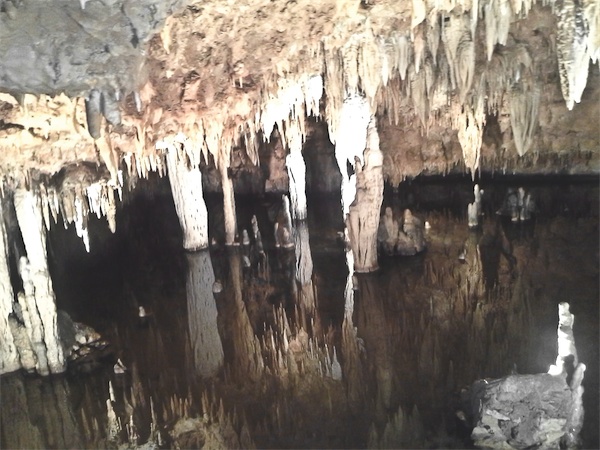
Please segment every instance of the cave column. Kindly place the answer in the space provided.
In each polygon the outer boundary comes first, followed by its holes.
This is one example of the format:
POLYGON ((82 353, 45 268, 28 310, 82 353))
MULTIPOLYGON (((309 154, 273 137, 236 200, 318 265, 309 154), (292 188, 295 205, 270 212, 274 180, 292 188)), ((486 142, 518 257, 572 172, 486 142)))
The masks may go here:
POLYGON ((343 103, 336 140, 335 154, 342 177, 342 206, 354 259, 354 267, 357 272, 368 272, 377 270, 377 233, 383 196, 383 158, 380 149, 375 117, 371 115, 367 101, 361 97, 349 97, 343 103), (354 166, 355 174, 349 175, 347 169, 348 162, 354 166))
POLYGON ((25 325, 37 360, 36 369, 40 374, 59 373, 65 371, 66 365, 62 347, 59 338, 57 324, 57 312, 52 282, 48 268, 47 259, 46 239, 40 197, 32 192, 24 189, 17 189, 14 194, 14 202, 17 218, 27 253, 27 257, 22 257, 19 263, 19 270, 23 283, 24 293, 19 294, 25 325))
POLYGON ((288 122, 288 127, 286 130, 286 137, 290 148, 290 152, 286 158, 286 164, 289 180, 289 189, 292 208, 292 217, 296 220, 305 220, 307 216, 306 181, 306 167, 302 152, 302 133, 297 119, 288 122))
POLYGON ((0 204, 0 374, 16 371, 20 368, 19 356, 10 327, 9 316, 13 311, 14 294, 12 289, 9 271, 8 260, 8 242, 6 230, 4 222, 2 206, 0 204))
POLYGON ((190 168, 178 152, 175 146, 170 146, 167 155, 167 162, 170 185, 177 213, 184 237, 183 245, 186 250, 194 251, 208 247, 208 215, 202 189, 202 174, 197 167, 190 168))
POLYGON ((226 151, 223 155, 219 155, 219 160, 217 164, 221 179, 223 194, 224 220, 225 224, 225 245, 234 245, 237 237, 237 226, 234 188, 232 180, 229 175, 230 157, 230 152, 226 151))
POLYGON ((367 135, 367 144, 364 154, 364 164, 357 160, 355 165, 356 175, 356 195, 355 200, 350 206, 346 221, 351 245, 355 260, 355 271, 360 272, 370 272, 378 269, 377 244, 377 235, 379 224, 384 185, 383 178, 383 155, 379 148, 379 138, 376 126, 376 120, 373 115, 369 123, 367 135))

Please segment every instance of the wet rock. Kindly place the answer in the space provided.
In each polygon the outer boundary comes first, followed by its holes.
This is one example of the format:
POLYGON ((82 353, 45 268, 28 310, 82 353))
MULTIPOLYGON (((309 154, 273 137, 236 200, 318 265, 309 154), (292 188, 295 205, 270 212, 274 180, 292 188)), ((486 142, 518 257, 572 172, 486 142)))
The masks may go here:
POLYGON ((548 374, 539 374, 535 375, 516 375, 492 382, 478 381, 473 387, 475 400, 480 403, 477 419, 477 424, 472 433, 472 438, 477 446, 487 448, 514 448, 521 449, 534 447, 551 448, 559 448, 560 440, 567 432, 567 422, 574 405, 570 389, 564 376, 555 376, 548 374))

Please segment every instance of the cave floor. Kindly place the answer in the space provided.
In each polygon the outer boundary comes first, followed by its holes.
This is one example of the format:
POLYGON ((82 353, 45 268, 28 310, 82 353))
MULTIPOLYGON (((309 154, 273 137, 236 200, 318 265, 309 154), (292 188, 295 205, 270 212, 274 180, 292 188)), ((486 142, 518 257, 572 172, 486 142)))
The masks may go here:
MULTIPOLYGON (((313 264, 314 315, 300 310, 297 300, 304 292, 295 280, 295 250, 276 249, 272 235, 279 197, 238 197, 238 225, 250 231, 250 219, 255 213, 263 235, 265 257, 259 257, 255 244, 229 249, 217 245, 201 255, 180 251, 181 231, 163 179, 140 191, 118 213, 118 232, 111 236, 103 222, 91 220, 92 251, 88 256, 72 230, 55 227, 49 234, 49 251, 58 308, 98 331, 110 344, 111 351, 100 358, 72 365, 66 374, 43 379, 21 373, 2 377, 2 448, 98 448, 107 446, 107 403, 110 380, 115 393, 114 410, 122 422, 121 441, 127 441, 126 424, 133 420, 141 444, 151 436, 152 409, 165 446, 201 447, 210 444, 208 431, 196 438, 172 434, 178 419, 201 416, 212 423, 229 421, 236 436, 247 430, 251 440, 239 438, 240 447, 252 444, 259 448, 359 448, 395 445, 407 448, 463 448, 471 446, 468 427, 461 421, 460 390, 480 378, 500 378, 515 370, 520 373, 545 373, 556 358, 557 303, 568 301, 577 319, 574 327, 579 359, 586 364, 584 404, 586 415, 582 436, 584 448, 598 448, 599 358, 599 242, 597 181, 559 184, 536 181, 527 186, 538 199, 538 215, 528 223, 513 223, 494 214, 510 182, 487 183, 482 227, 472 232, 466 224, 469 183, 451 185, 446 181, 410 185, 387 191, 383 204, 400 210, 408 206, 414 214, 429 222, 426 252, 412 257, 380 257, 380 271, 356 276, 352 322, 356 330, 356 356, 351 358, 344 328, 344 290, 347 274, 343 244, 337 235, 342 228, 339 198, 332 196, 309 197, 309 230, 313 264), (223 367, 214 378, 202 380, 200 360, 209 338, 198 338, 198 324, 208 322, 190 303, 192 298, 210 297, 212 292, 190 282, 190 268, 209 260, 222 291, 214 294, 217 319, 205 327, 218 330, 224 354, 223 367), (287 322, 289 342, 293 363, 288 360, 280 334, 268 332, 281 326, 282 313, 287 322), (331 370, 334 347, 344 376, 339 381, 331 370), (329 356, 328 367, 308 355, 311 349, 329 356), (124 375, 114 374, 113 366, 119 357, 128 369, 124 375), (393 430, 400 414, 412 433, 393 430), (140 305, 149 314, 142 320, 137 316, 140 305), (303 331, 312 339, 307 347, 303 331), (255 361, 260 354, 263 368, 255 361)), ((211 233, 218 243, 222 238, 217 230, 222 229, 219 196, 207 196, 211 233)))

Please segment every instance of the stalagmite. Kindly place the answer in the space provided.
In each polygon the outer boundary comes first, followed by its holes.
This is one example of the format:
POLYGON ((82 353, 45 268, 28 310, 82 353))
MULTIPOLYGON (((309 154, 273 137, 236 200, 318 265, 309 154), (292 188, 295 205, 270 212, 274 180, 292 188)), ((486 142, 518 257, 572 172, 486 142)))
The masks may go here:
POLYGON ((203 377, 211 377, 216 375, 223 366, 224 353, 217 326, 217 310, 213 290, 215 279, 212 263, 208 251, 187 253, 188 268, 186 280, 186 288, 188 311, 188 323, 191 343, 194 354, 194 362, 198 374, 203 377))
POLYGON ((40 204, 40 198, 34 192, 23 189, 17 189, 14 194, 14 201, 17 218, 27 253, 27 257, 21 257, 19 270, 23 283, 24 293, 22 297, 27 310, 22 312, 29 317, 26 321, 27 331, 37 359, 36 368, 40 374, 57 373, 64 371, 66 366, 62 347, 59 339, 57 325, 57 314, 54 293, 47 262, 46 239, 42 212, 40 204))
POLYGON ((355 263, 355 271, 360 272, 369 272, 378 269, 377 246, 377 235, 379 224, 381 206, 383 199, 383 156, 379 148, 379 138, 376 126, 376 119, 372 118, 369 124, 368 129, 366 149, 364 153, 364 165, 357 158, 356 165, 356 198, 350 207, 347 219, 347 225, 355 263))
POLYGON ((10 278, 8 262, 8 240, 3 215, 3 209, 0 203, 0 374, 12 372, 20 368, 19 357, 9 322, 9 315, 13 313, 14 296, 10 278))
POLYGON ((472 228, 479 226, 479 219, 482 214, 482 196, 484 191, 480 189, 478 184, 475 184, 474 189, 474 202, 468 204, 468 226, 472 228))
MULTIPOLYGON (((208 247, 208 214, 202 192, 202 175, 198 167, 188 167, 184 154, 180 154, 176 145, 167 145, 167 164, 170 184, 174 202, 184 238, 184 249, 192 251, 208 247)), ((185 136, 178 136, 178 141, 183 141, 180 145, 185 145, 185 136)))

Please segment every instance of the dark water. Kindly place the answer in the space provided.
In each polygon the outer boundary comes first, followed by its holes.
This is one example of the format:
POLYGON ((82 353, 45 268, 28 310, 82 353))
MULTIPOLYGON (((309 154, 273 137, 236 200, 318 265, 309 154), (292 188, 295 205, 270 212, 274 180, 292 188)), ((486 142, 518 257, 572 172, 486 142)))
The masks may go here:
MULTIPOLYGON (((544 373, 556 358, 557 304, 568 300, 576 317, 575 336, 580 360, 587 365, 584 400, 586 417, 582 435, 584 448, 598 448, 599 298, 598 180, 483 179, 485 219, 479 232, 466 229, 466 204, 472 200, 471 180, 414 180, 397 190, 387 189, 383 206, 406 207, 430 223, 427 252, 414 257, 380 258, 380 272, 357 276, 352 319, 358 340, 352 348, 344 338, 344 290, 347 275, 344 247, 337 234, 343 227, 338 196, 310 196, 308 228, 314 268, 310 293, 295 281, 296 263, 293 250, 275 249, 272 228, 281 203, 278 195, 259 198, 237 196, 238 228, 250 230, 251 216, 256 214, 264 240, 265 257, 259 256, 254 247, 229 250, 217 245, 210 252, 187 254, 181 250, 181 234, 166 180, 151 179, 132 194, 118 213, 116 235, 111 235, 104 221, 90 220, 91 252, 88 256, 73 230, 56 227, 49 234, 49 254, 58 308, 69 313, 73 320, 93 326, 111 345, 112 352, 86 365, 74 365, 66 374, 46 379, 19 374, 2 377, 2 448, 58 448, 107 447, 108 382, 113 384, 115 412, 125 425, 133 418, 140 444, 149 438, 153 409, 166 446, 172 444, 168 434, 179 417, 206 414, 203 395, 240 420, 232 426, 239 435, 244 421, 257 448, 358 448, 385 443, 381 435, 400 407, 418 437, 395 436, 404 447, 463 448, 470 446, 467 427, 457 417, 460 390, 479 378, 501 377, 516 369, 520 373, 544 373), (284 314, 294 337, 302 326, 321 349, 327 344, 330 357, 334 347, 344 375, 343 381, 320 375, 304 359, 295 375, 268 350, 270 339, 284 314), (534 221, 516 225, 495 215, 507 188, 522 185, 533 193, 539 210, 534 221), (216 336, 220 337, 225 366, 213 379, 202 379, 215 351, 203 349, 216 336), (203 275, 207 271, 222 283, 223 291, 214 295, 217 318, 199 312, 212 296, 212 280, 203 275), (129 368, 124 376, 112 372, 117 357, 129 368), (312 294, 317 299, 314 313, 301 307, 312 294), (259 354, 268 370, 260 371, 252 352, 259 354), (143 322, 136 316, 140 305, 150 314, 143 322), (457 258, 467 248, 468 265, 457 258), (380 440, 370 438, 374 429, 380 440)), ((208 196, 210 234, 219 242, 223 241, 221 198, 208 196)), ((283 346, 275 332, 275 347, 283 346)))

